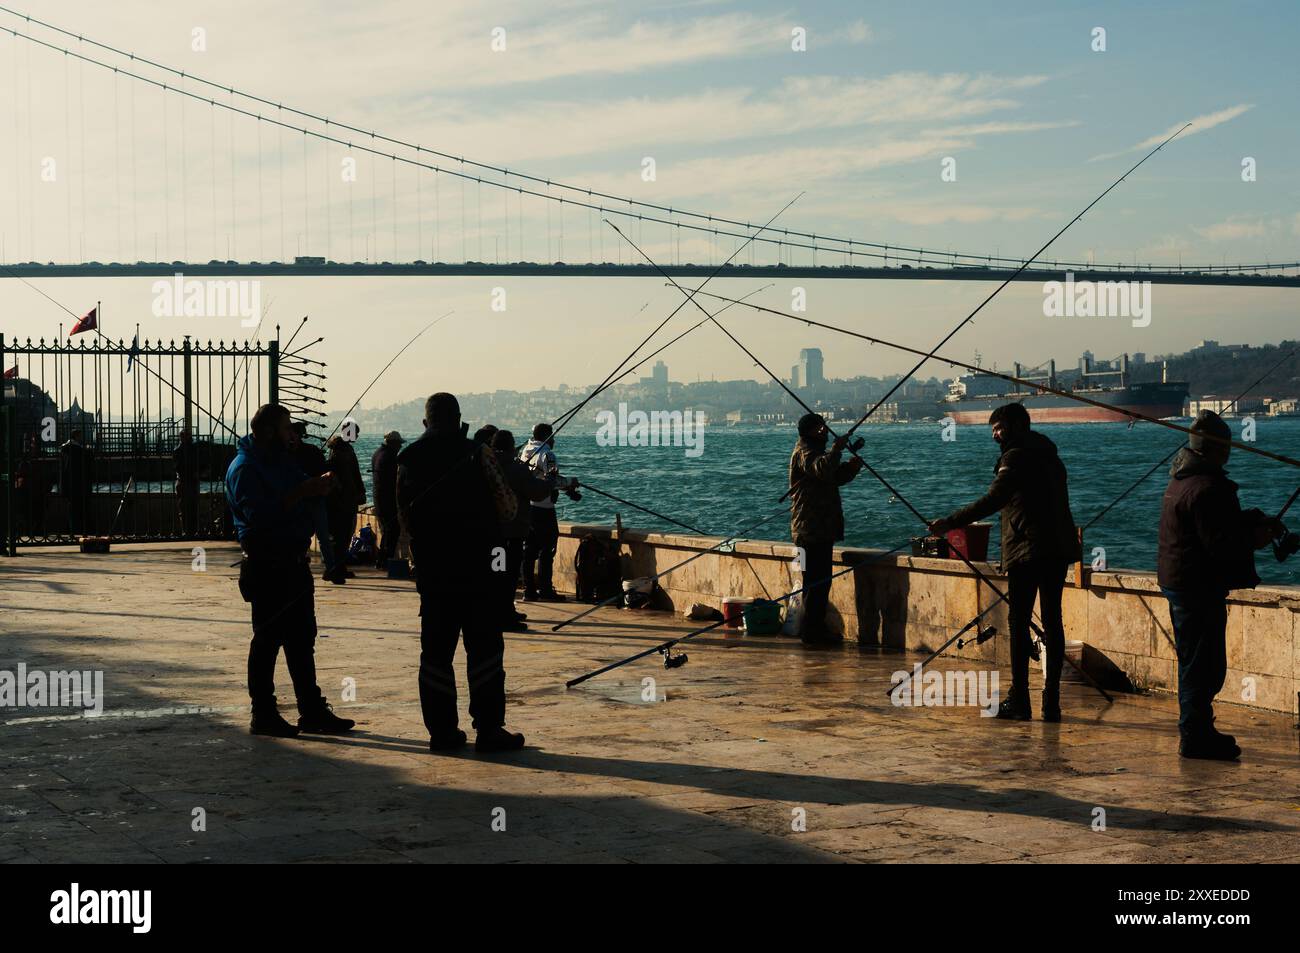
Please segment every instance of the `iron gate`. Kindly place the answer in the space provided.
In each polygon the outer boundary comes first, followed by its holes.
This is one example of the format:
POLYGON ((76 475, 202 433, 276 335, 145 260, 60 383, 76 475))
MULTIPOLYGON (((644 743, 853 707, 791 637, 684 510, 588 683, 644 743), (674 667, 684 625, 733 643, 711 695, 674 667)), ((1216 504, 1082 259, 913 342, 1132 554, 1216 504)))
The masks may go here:
POLYGON ((298 418, 324 416, 307 404, 323 405, 323 375, 310 368, 319 365, 298 351, 282 354, 277 340, 262 342, 114 342, 100 335, 96 340, 10 343, 0 334, 0 364, 5 370, 0 416, 3 488, 0 494, 0 542, 8 555, 25 545, 74 543, 81 536, 106 536, 122 541, 226 539, 233 535, 224 495, 224 474, 256 408, 264 403, 282 401, 298 418))

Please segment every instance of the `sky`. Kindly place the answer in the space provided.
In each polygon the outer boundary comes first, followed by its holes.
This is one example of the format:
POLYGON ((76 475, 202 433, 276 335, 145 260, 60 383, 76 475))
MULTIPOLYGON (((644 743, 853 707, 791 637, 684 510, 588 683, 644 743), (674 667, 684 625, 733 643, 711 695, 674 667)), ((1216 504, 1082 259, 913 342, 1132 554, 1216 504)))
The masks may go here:
MULTIPOLYGON (((4 5, 119 49, 267 99, 447 153, 648 202, 762 223, 798 196, 777 226, 884 243, 1018 257, 1031 253, 1162 137, 1187 121, 1194 124, 1067 232, 1046 258, 1176 264, 1300 260, 1300 141, 1293 60, 1300 24, 1293 3, 930 3, 520 2, 373 0, 367 4, 46 0, 5 0, 4 5)), ((0 46, 0 260, 273 260, 304 253, 344 260, 611 258, 634 255, 596 216, 573 208, 547 222, 547 203, 472 184, 455 179, 283 131, 3 34, 0 46)), ((263 339, 307 316, 329 370, 331 405, 346 407, 412 334, 450 310, 369 393, 370 407, 438 391, 526 390, 598 382, 682 297, 655 278, 493 278, 262 278, 263 339)), ((1010 286, 944 350, 962 360, 1074 363, 1079 353, 1180 352, 1204 339, 1258 344, 1296 335, 1295 290, 1154 287, 1148 327, 1120 318, 1045 318, 1039 283, 1010 286)), ((781 280, 752 299, 786 311, 803 287, 809 316, 929 350, 994 287, 972 282, 781 280)), ((153 278, 39 280, 40 290, 78 315, 100 300, 111 337, 242 339, 252 333, 236 316, 160 317, 153 278)), ((822 347, 828 376, 900 373, 909 357, 735 307, 721 321, 768 365, 787 374, 801 347, 822 347)), ((702 328, 663 354, 674 380, 766 376, 715 328, 702 328)), ((69 315, 17 279, 0 276, 0 328, 8 337, 53 336, 69 315)), ((194 92, 202 88, 1 13, 0 24, 194 92)), ((706 261, 730 254, 735 244, 684 237, 683 252, 706 261)), ((628 229, 660 261, 675 253, 663 228, 628 229)), ((717 278, 708 290, 745 295, 766 282, 717 278)), ((686 308, 659 341, 703 316, 686 308)), ((286 114, 204 90, 257 113, 286 114)))

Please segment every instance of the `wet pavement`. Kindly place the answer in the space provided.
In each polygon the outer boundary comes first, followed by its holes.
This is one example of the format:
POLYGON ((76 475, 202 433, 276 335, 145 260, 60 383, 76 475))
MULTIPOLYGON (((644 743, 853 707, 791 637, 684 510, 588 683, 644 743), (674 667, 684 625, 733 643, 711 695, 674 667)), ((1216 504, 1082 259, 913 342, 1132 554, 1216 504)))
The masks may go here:
MULTIPOLYGON (((578 611, 570 605, 528 604, 533 632, 507 635, 509 725, 529 736, 526 750, 511 755, 431 755, 416 699, 418 624, 414 585, 363 571, 344 588, 317 583, 319 681, 339 713, 360 722, 352 736, 284 740, 249 737, 244 674, 250 626, 235 585, 234 547, 208 545, 202 572, 189 546, 128 546, 98 557, 49 548, 0 562, 0 671, 102 670, 105 694, 103 715, 87 718, 68 708, 0 707, 0 862, 418 862, 422 861, 647 862, 1235 862, 1300 860, 1300 750, 1294 718, 1223 706, 1219 722, 1246 750, 1239 764, 1184 761, 1177 755, 1176 706, 1170 695, 1120 696, 1110 705, 1081 683, 1065 685, 1063 724, 999 722, 971 706, 895 707, 886 694, 892 675, 920 658, 858 649, 808 650, 791 640, 710 633, 683 646, 690 662, 668 671, 654 655, 566 691, 565 680, 692 629, 670 615, 605 609, 556 634, 549 625, 578 611)), ((457 655, 463 726, 468 730, 463 654, 457 655)), ((276 675, 286 716, 293 717, 283 662, 276 675)))

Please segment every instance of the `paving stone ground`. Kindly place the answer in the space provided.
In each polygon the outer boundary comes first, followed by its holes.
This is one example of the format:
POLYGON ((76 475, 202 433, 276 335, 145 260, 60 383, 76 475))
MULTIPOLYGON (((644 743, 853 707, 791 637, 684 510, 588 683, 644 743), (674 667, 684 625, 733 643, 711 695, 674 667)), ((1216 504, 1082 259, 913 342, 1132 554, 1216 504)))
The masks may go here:
MULTIPOLYGON (((896 708, 885 695, 892 674, 920 658, 868 650, 809 651, 789 639, 710 635, 685 645, 691 661, 669 672, 651 657, 567 691, 564 680, 692 628, 667 614, 604 610, 556 634, 548 626, 575 611, 570 605, 529 605, 535 631, 507 637, 509 722, 529 737, 524 752, 494 757, 430 755, 416 699, 417 599, 411 584, 364 572, 346 587, 317 586, 319 679, 340 712, 360 722, 352 737, 279 740, 249 737, 244 675, 249 625, 234 582, 234 547, 209 545, 206 572, 194 572, 189 546, 123 546, 104 556, 38 548, 0 564, 0 670, 103 669, 107 697, 101 718, 70 717, 68 709, 0 709, 0 862, 980 862, 999 863, 1294 862, 1300 859, 1300 755, 1294 718, 1223 707, 1219 721, 1246 749, 1241 764, 1186 762, 1177 757, 1176 705, 1168 695, 1126 696, 1109 705, 1080 683, 1065 685, 1063 724, 1016 724, 981 718, 974 708, 896 708), (356 679, 356 702, 340 701, 344 678, 356 679), (656 702, 641 701, 645 677, 656 679, 656 702), (192 829, 201 807, 207 830, 192 829), (492 829, 504 808, 505 831, 492 829)), ((276 674, 283 704, 290 693, 282 663, 276 674)), ((457 656, 465 725, 464 654, 457 656)))

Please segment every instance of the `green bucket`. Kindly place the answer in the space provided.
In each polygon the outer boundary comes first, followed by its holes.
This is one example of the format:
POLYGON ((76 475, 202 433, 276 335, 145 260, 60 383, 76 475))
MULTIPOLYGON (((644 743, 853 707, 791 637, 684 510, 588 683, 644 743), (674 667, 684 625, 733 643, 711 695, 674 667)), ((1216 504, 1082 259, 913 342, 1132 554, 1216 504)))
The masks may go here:
POLYGON ((780 633, 782 628, 782 608, 780 602, 757 599, 743 610, 743 618, 746 633, 750 635, 775 635, 780 633))

